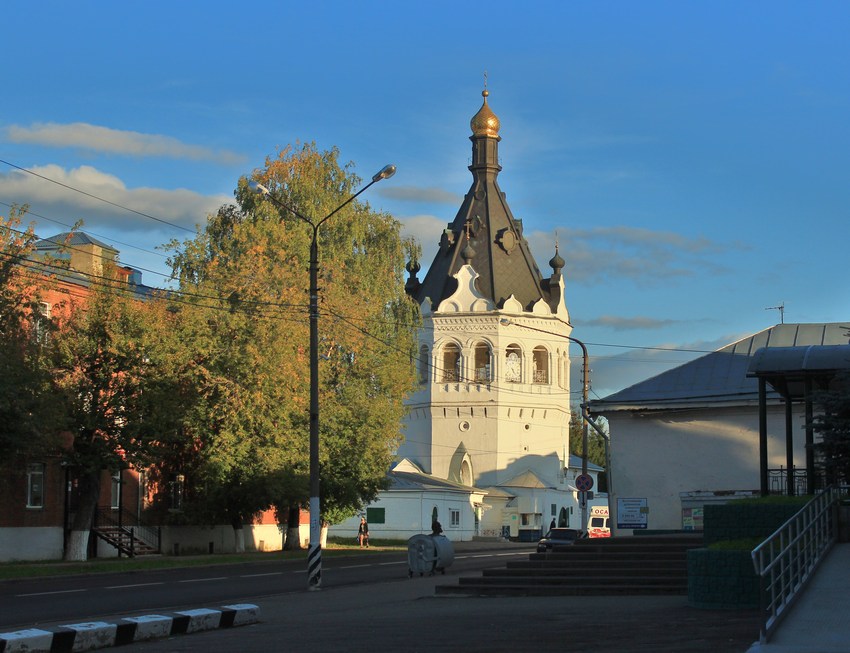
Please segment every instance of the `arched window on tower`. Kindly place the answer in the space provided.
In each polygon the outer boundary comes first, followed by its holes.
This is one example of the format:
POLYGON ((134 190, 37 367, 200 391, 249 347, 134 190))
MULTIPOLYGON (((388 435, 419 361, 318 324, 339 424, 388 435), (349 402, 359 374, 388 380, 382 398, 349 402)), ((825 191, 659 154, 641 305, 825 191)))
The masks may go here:
POLYGON ((522 354, 520 346, 513 343, 506 348, 505 359, 505 372, 504 376, 506 382, 516 383, 520 383, 522 379, 522 354))
POLYGON ((474 354, 474 367, 475 381, 479 383, 489 383, 491 380, 491 350, 487 343, 482 342, 475 345, 474 354))
POLYGON ((420 346, 418 366, 419 383, 423 384, 427 383, 430 375, 429 348, 425 345, 420 346))
POLYGON ((448 343, 443 347, 442 366, 442 382, 457 382, 460 378, 460 365, 461 359, 459 346, 454 343, 448 343))
POLYGON ((542 346, 536 346, 533 351, 533 382, 537 384, 549 384, 549 357, 548 350, 542 346))

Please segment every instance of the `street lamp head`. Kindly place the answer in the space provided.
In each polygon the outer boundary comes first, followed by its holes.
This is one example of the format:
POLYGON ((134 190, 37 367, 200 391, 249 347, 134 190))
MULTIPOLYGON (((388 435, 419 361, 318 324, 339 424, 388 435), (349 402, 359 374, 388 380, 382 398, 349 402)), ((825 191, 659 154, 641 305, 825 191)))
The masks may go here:
POLYGON ((259 182, 255 180, 251 180, 248 184, 249 189, 253 192, 259 194, 270 196, 271 194, 270 190, 265 186, 259 182))
POLYGON ((374 183, 384 179, 388 179, 394 175, 396 171, 396 166, 392 164, 388 164, 372 177, 372 182, 374 183))

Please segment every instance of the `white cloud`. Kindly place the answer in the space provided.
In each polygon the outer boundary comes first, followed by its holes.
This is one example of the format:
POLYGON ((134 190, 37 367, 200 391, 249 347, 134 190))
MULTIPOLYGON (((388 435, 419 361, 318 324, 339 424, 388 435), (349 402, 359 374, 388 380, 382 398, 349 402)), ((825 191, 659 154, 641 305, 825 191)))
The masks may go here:
POLYGON ((182 228, 174 231, 174 236, 182 238, 186 233, 182 229, 194 229, 194 224, 204 224, 209 213, 214 213, 222 204, 232 203, 233 199, 225 195, 205 196, 186 189, 129 188, 117 177, 87 165, 68 170, 56 165, 48 165, 29 168, 33 174, 18 170, 0 176, 0 195, 10 203, 29 204, 32 212, 69 223, 82 219, 85 226, 119 227, 126 230, 147 230, 167 222, 182 228))
POLYGON ((168 136, 115 129, 84 123, 60 124, 56 123, 35 123, 28 127, 13 125, 6 128, 6 137, 10 142, 34 144, 58 148, 80 148, 98 152, 137 157, 158 157, 199 161, 209 161, 226 165, 242 163, 245 159, 239 154, 225 150, 214 150, 201 146, 187 144, 168 136))
POLYGON ((682 324, 683 320, 661 319, 643 316, 637 316, 629 317, 610 315, 605 315, 594 318, 585 320, 573 320, 574 326, 591 327, 599 327, 608 328, 616 331, 639 330, 654 330, 661 329, 672 326, 677 326, 682 324))
POLYGON ((399 218, 402 225, 401 231, 402 237, 413 237, 421 246, 423 250, 423 259, 420 263, 424 265, 430 264, 434 254, 438 248, 442 231, 446 228, 448 223, 444 220, 430 215, 418 215, 407 217, 399 218))
POLYGON ((387 186, 379 189, 378 194, 386 198, 395 200, 416 202, 437 203, 455 205, 459 205, 463 200, 463 196, 455 193, 449 192, 439 188, 429 187, 401 186, 387 186))
POLYGON ((719 261, 726 252, 743 248, 739 243, 719 243, 704 237, 691 238, 678 233, 622 226, 587 229, 559 228, 553 232, 534 231, 525 235, 538 261, 548 261, 554 252, 553 243, 557 240, 560 245, 560 253, 566 262, 565 273, 570 281, 592 285, 610 282, 621 282, 626 279, 641 285, 651 285, 679 278, 689 278, 701 274, 720 275, 728 271, 719 261))

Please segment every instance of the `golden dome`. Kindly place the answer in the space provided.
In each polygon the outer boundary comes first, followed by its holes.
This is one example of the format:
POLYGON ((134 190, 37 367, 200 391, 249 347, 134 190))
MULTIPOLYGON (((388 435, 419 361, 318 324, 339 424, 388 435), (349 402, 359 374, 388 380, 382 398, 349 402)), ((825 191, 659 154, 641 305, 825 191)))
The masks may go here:
POLYGON ((487 103, 487 99, 489 92, 485 89, 482 93, 484 100, 483 105, 471 120, 470 125, 474 136, 482 136, 497 137, 500 127, 500 122, 497 116, 492 112, 487 103))

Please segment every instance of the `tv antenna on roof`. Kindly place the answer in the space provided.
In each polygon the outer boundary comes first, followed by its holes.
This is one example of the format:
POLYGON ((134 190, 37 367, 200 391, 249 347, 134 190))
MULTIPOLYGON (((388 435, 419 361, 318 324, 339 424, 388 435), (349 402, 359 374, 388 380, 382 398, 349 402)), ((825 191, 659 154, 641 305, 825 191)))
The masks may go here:
POLYGON ((777 306, 769 307, 765 308, 765 310, 778 310, 780 314, 780 323, 784 325, 784 312, 785 308, 784 301, 777 306))

